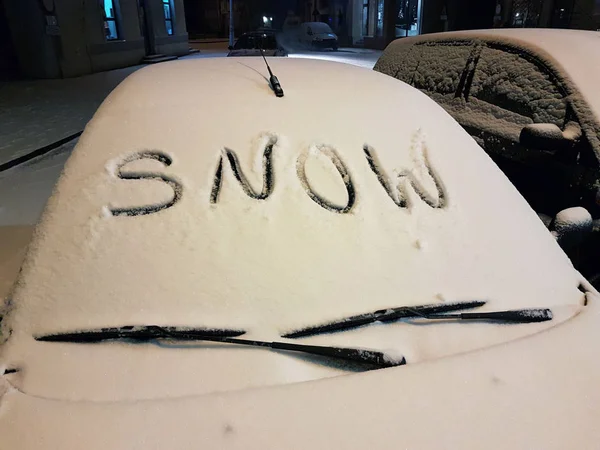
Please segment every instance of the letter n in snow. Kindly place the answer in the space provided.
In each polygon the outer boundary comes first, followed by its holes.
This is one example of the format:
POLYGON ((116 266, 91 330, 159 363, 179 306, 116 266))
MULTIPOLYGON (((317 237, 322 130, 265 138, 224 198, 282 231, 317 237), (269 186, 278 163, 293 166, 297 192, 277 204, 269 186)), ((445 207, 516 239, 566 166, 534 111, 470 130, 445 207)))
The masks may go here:
POLYGON ((239 183, 245 194, 254 199, 259 200, 265 200, 272 193, 273 187, 273 179, 272 156, 273 148, 277 142, 276 137, 270 137, 264 149, 262 160, 263 182, 262 190, 257 192, 253 189, 243 172, 236 154, 232 150, 225 148, 220 156, 211 192, 210 201, 213 204, 217 204, 222 184, 224 166, 226 158, 235 178, 239 183))

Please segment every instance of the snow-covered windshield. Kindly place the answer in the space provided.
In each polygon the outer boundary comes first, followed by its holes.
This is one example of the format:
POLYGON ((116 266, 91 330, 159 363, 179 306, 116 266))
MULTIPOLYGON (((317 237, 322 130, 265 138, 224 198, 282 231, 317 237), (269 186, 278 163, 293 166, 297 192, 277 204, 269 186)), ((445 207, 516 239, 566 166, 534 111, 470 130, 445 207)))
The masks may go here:
MULTIPOLYGON (((75 385, 97 397, 158 395, 150 383, 130 390, 131 371, 143 371, 142 379, 169 384, 162 367, 196 366, 211 381, 176 383, 162 392, 185 393, 327 376, 337 372, 296 358, 255 349, 208 347, 97 345, 93 347, 34 341, 32 337, 70 331, 145 325, 243 330, 247 338, 274 342, 287 332, 381 309, 485 299, 484 311, 577 305, 581 300, 576 273, 545 227, 493 163, 444 110, 414 88, 379 73, 345 65, 312 60, 274 60, 270 65, 286 89, 285 99, 276 98, 265 83, 263 59, 251 59, 243 65, 225 58, 181 61, 140 70, 119 86, 93 117, 67 165, 36 234, 2 327, 10 345, 2 357, 21 361, 25 354, 36 356, 28 360, 29 388, 41 395, 60 388, 48 379, 75 380, 64 384, 64 396, 78 396, 75 385), (121 384, 81 376, 82 371, 101 373, 108 363, 121 384), (313 112, 324 103, 334 121, 313 112), (356 110, 387 113, 357 115, 356 110), (314 90, 317 84, 337 89, 314 90)), ((399 323, 307 338, 313 343, 358 348, 395 348, 413 362, 505 341, 540 330, 534 324, 514 327, 447 324, 422 327, 399 323)))
MULTIPOLYGON (((16 298, 28 306, 22 313, 53 309, 53 314, 30 314, 30 326, 50 331, 62 327, 122 325, 124 321, 249 329, 271 327, 279 331, 384 307, 431 303, 438 295, 450 299, 493 299, 506 307, 521 307, 524 296, 546 305, 567 298, 572 286, 561 276, 552 278, 514 266, 514 261, 528 259, 533 267, 543 254, 562 270, 568 262, 539 224, 537 218, 484 153, 441 108, 414 89, 382 75, 340 65, 298 61, 277 62, 273 69, 289 88, 310 89, 299 76, 317 63, 325 76, 342 88, 355 86, 347 75, 378 91, 360 95, 359 104, 396 113, 362 127, 333 127, 304 112, 315 109, 310 93, 281 101, 264 93, 246 77, 253 70, 218 60, 203 64, 184 62, 172 66, 175 70, 142 70, 123 83, 100 109, 70 161, 46 213, 34 252, 30 256, 16 298), (178 88, 164 105, 185 104, 177 119, 162 117, 166 112, 156 109, 143 89, 157 79, 174 77, 182 83, 195 66, 210 86, 196 89, 211 106, 210 114, 191 103, 189 89, 178 88), (240 90, 243 101, 230 117, 225 103, 211 100, 223 82, 207 76, 223 71, 228 83, 240 90), (197 136, 173 133, 165 140, 156 121, 171 127, 196 124, 197 136), (497 223, 496 205, 509 203, 516 218, 497 223), (395 98, 419 103, 423 114, 405 113, 395 98), (514 244, 510 232, 520 236, 527 232, 531 250, 514 244), (120 117, 131 112, 137 116, 135 128, 124 129, 120 117), (229 123, 237 123, 234 135, 217 124, 222 110, 229 123), (258 115, 254 105, 263 101, 276 102, 258 115), (546 296, 533 295, 541 289, 549 291, 546 296), (123 132, 101 133, 105 127, 123 132), (397 296, 398 288, 411 295, 397 296), (67 283, 59 273, 69 274, 67 283)), ((357 118, 340 106, 340 124, 350 124, 357 118)), ((329 103, 345 105, 341 89, 330 95, 329 103)))

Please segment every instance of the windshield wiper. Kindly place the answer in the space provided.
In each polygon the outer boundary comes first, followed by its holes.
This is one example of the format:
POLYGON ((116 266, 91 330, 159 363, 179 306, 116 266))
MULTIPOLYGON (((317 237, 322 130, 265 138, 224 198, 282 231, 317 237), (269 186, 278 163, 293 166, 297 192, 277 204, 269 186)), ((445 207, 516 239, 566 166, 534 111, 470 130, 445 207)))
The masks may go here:
POLYGON ((475 308, 485 305, 486 301, 469 301, 440 304, 433 304, 406 307, 408 306, 378 310, 373 312, 348 317, 330 323, 313 326, 283 334, 282 337, 289 338, 295 338, 316 335, 336 331, 346 330, 355 328, 375 322, 389 322, 398 320, 404 318, 418 317, 429 314, 436 314, 461 310, 475 308))
POLYGON ((84 330, 65 333, 52 334, 34 337, 36 341, 81 343, 95 343, 112 340, 150 341, 155 339, 170 338, 175 338, 181 340, 196 340, 203 337, 232 337, 239 336, 245 333, 245 330, 220 329, 193 328, 173 327, 166 327, 153 325, 143 326, 137 326, 130 325, 126 326, 109 328, 102 328, 94 330, 84 330))
POLYGON ((531 323, 552 320, 553 316, 550 309, 528 309, 488 312, 476 312, 452 314, 444 314, 451 312, 482 307, 487 301, 467 301, 442 304, 434 304, 414 306, 407 306, 378 310, 374 312, 349 317, 325 324, 313 326, 283 334, 282 337, 289 338, 296 338, 316 335, 331 332, 352 329, 375 322, 390 322, 408 318, 413 318, 433 320, 476 320, 513 323, 531 323))
POLYGON ((85 330, 74 332, 45 335, 33 337, 38 341, 74 343, 95 343, 113 340, 132 340, 138 342, 148 342, 161 339, 165 339, 181 341, 207 341, 252 346, 264 347, 272 349, 297 352, 340 359, 357 363, 369 364, 378 368, 392 367, 406 364, 405 358, 392 356, 380 351, 366 349, 308 345, 282 342, 273 342, 234 338, 245 333, 239 330, 197 329, 185 329, 177 327, 166 327, 152 325, 148 326, 128 326, 116 328, 106 328, 95 330, 85 330))
POLYGON ((513 323, 532 323, 548 321, 553 319, 553 315, 551 310, 546 308, 530 308, 532 309, 509 310, 503 311, 481 312, 473 312, 450 314, 420 314, 420 318, 431 320, 447 320, 451 319, 468 320, 476 320, 502 322, 513 323))

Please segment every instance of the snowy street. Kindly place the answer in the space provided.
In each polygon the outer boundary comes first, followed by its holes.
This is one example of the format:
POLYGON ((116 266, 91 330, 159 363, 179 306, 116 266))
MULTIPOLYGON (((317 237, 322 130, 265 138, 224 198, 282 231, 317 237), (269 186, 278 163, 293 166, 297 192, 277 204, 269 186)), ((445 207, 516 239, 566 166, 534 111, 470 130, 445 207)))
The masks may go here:
MULTIPOLYGON (((24 81, 6 83, 0 87, 0 165, 34 150, 62 139, 83 129, 105 97, 126 77, 143 66, 135 66, 99 73, 83 77, 67 79, 24 81)), ((0 173, 0 226, 19 225, 32 225, 36 223, 40 215, 65 162, 76 143, 76 139, 43 156, 0 173)), ((330 51, 293 53, 289 57, 324 59, 351 64, 371 69, 382 52, 369 50, 343 48, 336 52, 330 51)), ((183 59, 225 57, 227 53, 226 43, 200 44, 190 43, 202 52, 188 56, 183 59)))

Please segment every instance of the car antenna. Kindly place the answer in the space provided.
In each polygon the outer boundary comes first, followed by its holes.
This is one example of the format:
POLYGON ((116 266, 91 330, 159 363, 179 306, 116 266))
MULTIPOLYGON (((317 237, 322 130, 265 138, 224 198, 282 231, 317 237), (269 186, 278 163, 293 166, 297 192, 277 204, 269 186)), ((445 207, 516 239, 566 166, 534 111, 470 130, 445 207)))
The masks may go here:
POLYGON ((261 54, 264 60, 268 70, 270 77, 269 81, 271 86, 277 97, 282 97, 284 96, 284 92, 281 86, 277 77, 273 74, 271 69, 267 61, 263 51, 262 47, 261 45, 260 50, 261 54))

